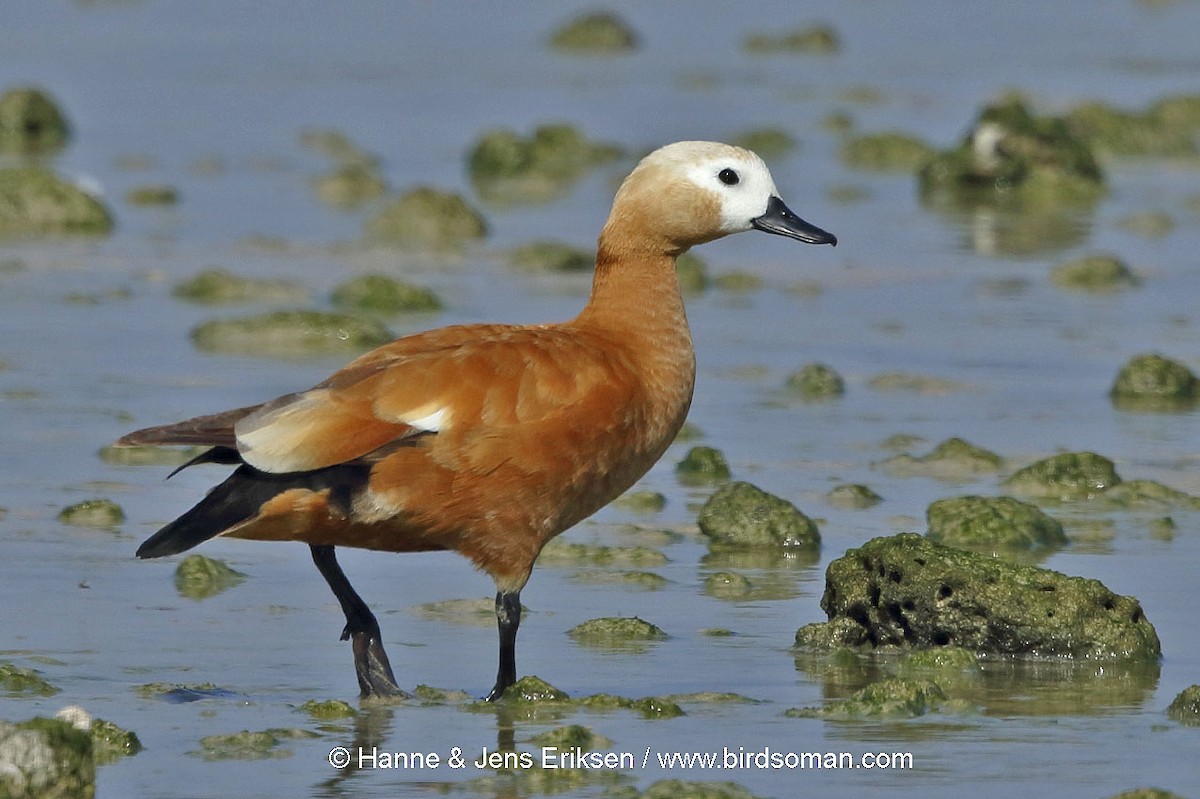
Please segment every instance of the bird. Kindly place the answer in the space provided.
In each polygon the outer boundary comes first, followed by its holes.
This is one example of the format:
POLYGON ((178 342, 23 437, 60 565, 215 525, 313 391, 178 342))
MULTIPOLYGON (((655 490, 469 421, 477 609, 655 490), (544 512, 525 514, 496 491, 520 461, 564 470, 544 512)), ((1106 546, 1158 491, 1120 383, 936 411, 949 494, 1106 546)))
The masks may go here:
POLYGON ((684 141, 663 146, 643 158, 620 185, 600 234, 590 295, 576 318, 548 324, 462 324, 407 335, 362 355, 311 388, 261 403, 130 432, 116 446, 202 446, 202 452, 176 470, 207 463, 236 467, 192 508, 144 541, 135 554, 142 559, 180 554, 215 536, 255 540, 304 542, 346 617, 341 639, 351 641, 361 698, 401 697, 376 618, 337 563, 336 546, 396 553, 455 550, 493 579, 500 654, 496 682, 484 700, 497 701, 516 680, 516 639, 521 617, 520 594, 544 545, 626 491, 660 459, 684 423, 692 401, 696 370, 695 353, 676 272, 676 259, 694 245, 754 229, 811 244, 837 244, 837 237, 801 219, 783 202, 764 160, 750 150, 716 142, 684 141))

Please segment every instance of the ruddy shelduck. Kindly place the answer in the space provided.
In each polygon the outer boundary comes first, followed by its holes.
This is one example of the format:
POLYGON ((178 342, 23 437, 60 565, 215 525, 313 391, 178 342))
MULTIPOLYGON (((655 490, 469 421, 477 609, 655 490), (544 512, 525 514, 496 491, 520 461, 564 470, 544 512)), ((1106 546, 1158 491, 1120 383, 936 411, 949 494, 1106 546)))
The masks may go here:
POLYGON ((813 244, 836 244, 836 237, 800 219, 783 203, 764 161, 746 149, 711 142, 678 142, 647 155, 620 186, 599 240, 592 290, 584 309, 571 321, 538 325, 458 325, 410 335, 362 355, 313 388, 259 404, 130 433, 118 445, 202 445, 210 448, 188 463, 234 464, 236 470, 190 510, 145 541, 136 552, 143 559, 181 553, 214 536, 304 542, 346 615, 342 640, 351 639, 362 697, 400 695, 373 613, 348 582, 335 557, 335 546, 395 552, 457 550, 494 579, 499 637, 499 670, 488 700, 497 700, 516 679, 515 642, 521 614, 520 594, 544 545, 627 490, 663 455, 685 420, 694 391, 695 355, 675 270, 676 258, 693 246, 751 228, 813 244))

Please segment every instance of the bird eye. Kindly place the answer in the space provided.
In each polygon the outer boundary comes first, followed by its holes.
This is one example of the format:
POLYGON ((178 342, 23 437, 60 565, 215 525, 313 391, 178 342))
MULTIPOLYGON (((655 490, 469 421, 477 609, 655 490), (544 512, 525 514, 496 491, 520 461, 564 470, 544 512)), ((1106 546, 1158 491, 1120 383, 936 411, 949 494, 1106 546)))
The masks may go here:
POLYGON ((740 177, 736 171, 729 168, 725 168, 720 171, 717 178, 724 184, 728 186, 737 185, 740 181, 740 177))

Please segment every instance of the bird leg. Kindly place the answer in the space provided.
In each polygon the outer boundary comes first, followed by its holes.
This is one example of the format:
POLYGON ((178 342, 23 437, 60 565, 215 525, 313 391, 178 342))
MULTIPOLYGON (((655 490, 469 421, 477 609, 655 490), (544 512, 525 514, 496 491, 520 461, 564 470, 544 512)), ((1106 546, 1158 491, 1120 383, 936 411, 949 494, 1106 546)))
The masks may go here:
POLYGON ((341 640, 351 640, 355 663, 355 667, 362 698, 403 697, 404 693, 397 685, 387 656, 383 647, 380 630, 376 618, 362 598, 357 594, 337 562, 334 547, 330 545, 310 545, 313 561, 339 601, 346 618, 346 624, 341 635, 341 640))
POLYGON ((495 685, 490 693, 485 697, 485 701, 494 701, 500 698, 508 687, 516 683, 515 645, 521 614, 520 591, 507 592, 501 591, 496 594, 495 606, 499 635, 499 667, 495 685))

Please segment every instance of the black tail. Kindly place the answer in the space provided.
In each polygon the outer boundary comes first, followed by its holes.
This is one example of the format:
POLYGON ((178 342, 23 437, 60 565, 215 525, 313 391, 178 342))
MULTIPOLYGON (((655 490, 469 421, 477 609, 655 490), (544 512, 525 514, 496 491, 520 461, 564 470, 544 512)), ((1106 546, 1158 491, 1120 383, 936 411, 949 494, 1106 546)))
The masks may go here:
POLYGON ((313 491, 330 490, 329 504, 349 514, 352 497, 365 487, 369 474, 370 464, 348 463, 312 471, 277 474, 262 472, 244 463, 224 481, 213 489, 194 507, 143 542, 136 552, 138 558, 155 558, 181 553, 254 517, 271 498, 286 490, 301 488, 313 491))

